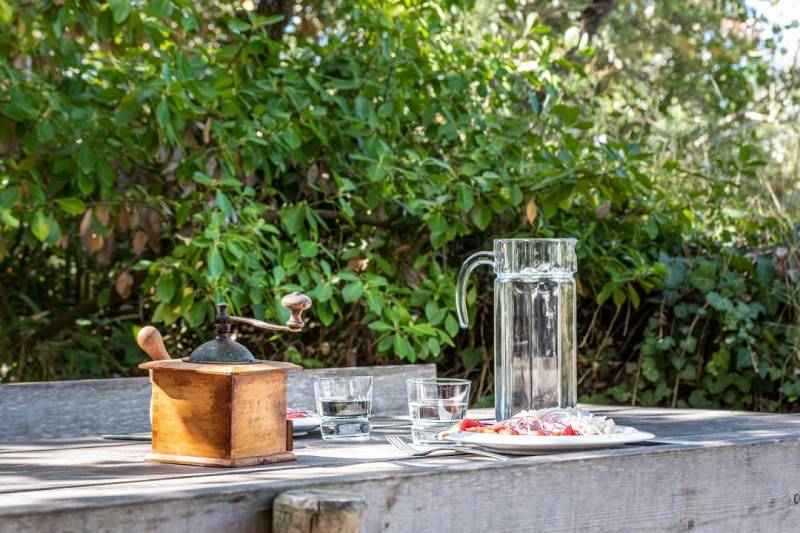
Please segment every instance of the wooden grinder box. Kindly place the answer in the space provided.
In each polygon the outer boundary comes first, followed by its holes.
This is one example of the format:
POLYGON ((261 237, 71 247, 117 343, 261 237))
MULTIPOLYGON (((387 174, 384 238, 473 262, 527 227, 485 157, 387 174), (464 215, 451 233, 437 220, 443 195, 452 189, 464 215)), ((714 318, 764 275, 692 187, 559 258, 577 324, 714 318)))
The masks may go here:
POLYGON ((152 426, 152 452, 145 460, 207 466, 234 467, 295 460, 295 456, 286 446, 292 441, 286 421, 287 373, 302 368, 291 363, 269 361, 245 364, 198 364, 175 359, 148 362, 139 366, 150 370, 152 386, 151 408, 152 426))

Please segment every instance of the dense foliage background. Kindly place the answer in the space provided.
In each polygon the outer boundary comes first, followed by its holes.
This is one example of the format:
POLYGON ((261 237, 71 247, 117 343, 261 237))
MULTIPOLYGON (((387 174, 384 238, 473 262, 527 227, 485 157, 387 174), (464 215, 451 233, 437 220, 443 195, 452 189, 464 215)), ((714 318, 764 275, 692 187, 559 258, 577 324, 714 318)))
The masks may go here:
POLYGON ((244 335, 256 355, 319 366, 435 361, 443 374, 474 378, 474 401, 491 402, 491 286, 484 281, 470 290, 477 326, 460 333, 455 320, 453 285, 461 261, 499 236, 571 236, 579 239, 579 389, 585 401, 789 411, 800 408, 800 260, 798 256, 798 117, 800 94, 797 62, 778 64, 783 28, 768 25, 744 0, 554 1, 309 1, 214 2, 110 0, 106 2, 0 0, 0 381, 138 375, 143 355, 134 344, 138 326, 158 322, 175 357, 208 337, 215 301, 230 301, 238 314, 284 321, 278 298, 290 290, 303 290, 315 300, 310 327, 299 337, 244 335))

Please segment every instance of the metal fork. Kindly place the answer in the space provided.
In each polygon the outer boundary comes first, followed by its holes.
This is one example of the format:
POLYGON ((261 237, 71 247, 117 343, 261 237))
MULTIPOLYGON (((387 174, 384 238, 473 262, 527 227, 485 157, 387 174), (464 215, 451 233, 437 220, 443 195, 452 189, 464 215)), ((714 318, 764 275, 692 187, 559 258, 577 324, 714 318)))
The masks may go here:
POLYGON ((508 461, 507 457, 476 448, 463 446, 437 446, 424 449, 420 449, 413 446, 405 441, 400 437, 395 435, 390 435, 385 438, 390 444, 400 451, 404 452, 406 455, 418 457, 425 456, 438 451, 450 451, 463 454, 471 454, 485 457, 500 461, 508 461))

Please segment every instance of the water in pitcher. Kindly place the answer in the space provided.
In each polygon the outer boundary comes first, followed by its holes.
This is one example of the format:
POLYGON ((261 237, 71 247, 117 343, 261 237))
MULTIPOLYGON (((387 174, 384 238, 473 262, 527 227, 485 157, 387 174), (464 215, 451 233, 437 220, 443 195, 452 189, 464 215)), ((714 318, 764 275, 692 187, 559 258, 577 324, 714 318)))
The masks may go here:
POLYGON ((495 285, 495 355, 495 389, 498 417, 506 418, 522 410, 573 406, 576 402, 574 379, 568 379, 575 373, 574 359, 562 355, 571 352, 574 340, 573 317, 575 287, 573 279, 557 279, 532 272, 523 271, 510 276, 498 276, 495 285))

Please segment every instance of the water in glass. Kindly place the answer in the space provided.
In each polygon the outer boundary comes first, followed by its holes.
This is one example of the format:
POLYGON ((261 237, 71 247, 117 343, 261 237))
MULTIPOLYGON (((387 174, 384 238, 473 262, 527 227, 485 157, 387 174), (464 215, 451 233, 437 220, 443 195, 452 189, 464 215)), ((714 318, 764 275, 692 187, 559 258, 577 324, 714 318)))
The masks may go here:
POLYGON ((412 423, 412 438, 415 443, 425 443, 437 441, 440 433, 450 428, 466 416, 470 384, 469 380, 447 379, 413 379, 407 381, 409 413, 412 423))
POLYGON ((346 378, 319 378, 314 381, 317 410, 322 420, 320 428, 323 439, 328 440, 368 440, 370 432, 369 417, 371 413, 372 399, 372 377, 368 376, 346 378))

